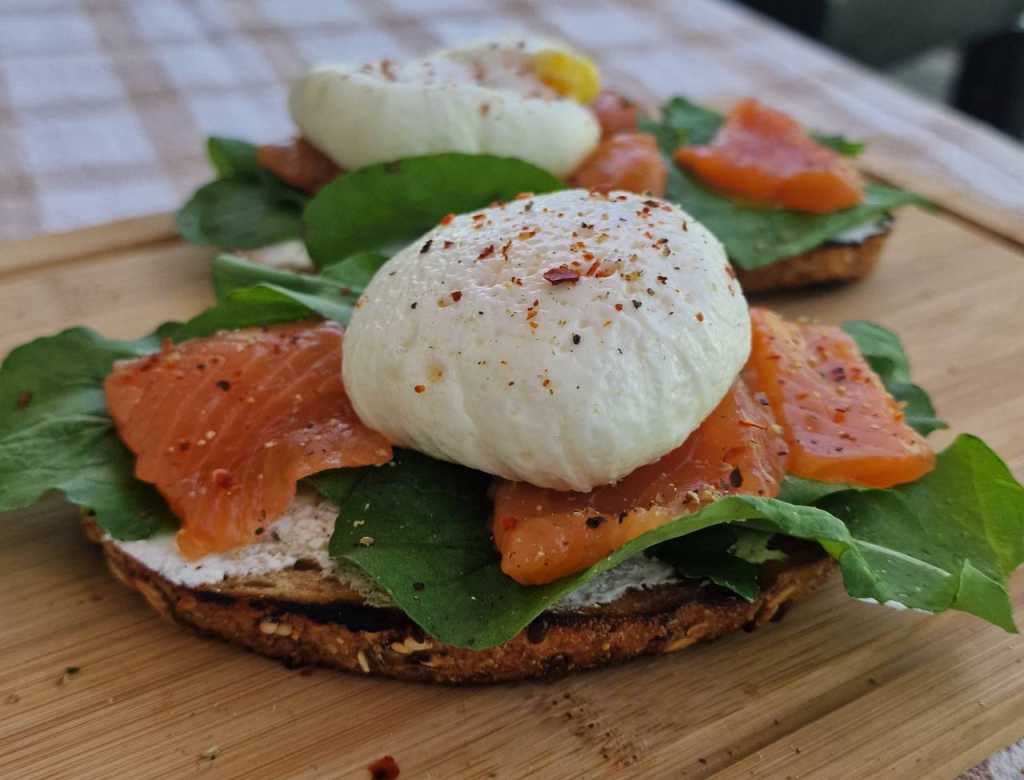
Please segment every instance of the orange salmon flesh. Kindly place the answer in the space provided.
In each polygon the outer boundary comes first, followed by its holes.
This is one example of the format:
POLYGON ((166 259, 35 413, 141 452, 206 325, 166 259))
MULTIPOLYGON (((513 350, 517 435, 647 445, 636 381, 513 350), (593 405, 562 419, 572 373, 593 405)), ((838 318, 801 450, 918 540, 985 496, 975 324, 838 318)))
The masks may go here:
POLYGON ((785 114, 766 107, 752 99, 746 99, 735 106, 711 143, 704 146, 685 146, 675 150, 675 160, 710 186, 756 203, 815 213, 828 213, 857 205, 864 200, 863 179, 850 162, 833 150, 816 142, 799 124, 785 114))

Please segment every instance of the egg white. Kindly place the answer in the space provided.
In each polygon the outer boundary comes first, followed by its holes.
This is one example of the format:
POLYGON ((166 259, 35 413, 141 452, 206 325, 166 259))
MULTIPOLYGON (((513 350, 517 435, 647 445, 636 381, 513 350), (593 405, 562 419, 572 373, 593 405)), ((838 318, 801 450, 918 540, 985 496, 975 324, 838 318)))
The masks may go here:
POLYGON ((560 176, 568 176, 598 144, 600 129, 590 109, 553 91, 538 78, 531 65, 531 54, 540 47, 555 45, 535 40, 497 42, 444 51, 424 59, 402 64, 381 60, 361 67, 336 64, 317 66, 297 81, 290 92, 290 113, 305 137, 346 170, 413 156, 449 152, 517 157, 560 176))
POLYGON ((455 217, 397 254, 379 270, 361 298, 344 338, 343 377, 347 391, 362 421, 402 446, 510 479, 558 489, 586 490, 617 480, 679 446, 723 398, 746 361, 751 346, 748 306, 730 271, 722 245, 709 231, 673 204, 619 191, 605 196, 569 189, 455 217), (578 281, 552 284, 544 274, 564 264, 588 271, 597 261, 604 276, 583 276, 578 281))

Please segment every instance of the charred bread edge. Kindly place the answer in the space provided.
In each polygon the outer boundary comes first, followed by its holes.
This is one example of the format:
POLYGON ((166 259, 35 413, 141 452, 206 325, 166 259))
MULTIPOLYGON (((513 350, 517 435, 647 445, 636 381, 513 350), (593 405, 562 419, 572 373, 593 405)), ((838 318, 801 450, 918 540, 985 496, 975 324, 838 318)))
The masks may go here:
POLYGON ((753 293, 831 283, 856 281, 866 278, 876 265, 885 242, 891 233, 891 220, 884 227, 884 231, 853 244, 830 242, 814 249, 770 264, 752 271, 735 267, 736 275, 745 293, 753 293))
POLYGON ((546 612, 513 639, 498 646, 479 651, 442 644, 427 636, 401 610, 368 606, 357 600, 305 601, 253 596, 252 588, 208 587, 192 588, 176 585, 135 560, 103 535, 92 520, 84 518, 85 531, 90 540, 100 544, 110 570, 124 584, 138 591, 161 616, 208 636, 220 638, 293 666, 317 665, 352 672, 416 681, 455 684, 482 684, 552 676, 617 663, 645 655, 665 654, 742 629, 748 630, 780 618, 789 604, 810 594, 824 582, 834 569, 834 561, 819 549, 777 569, 763 586, 761 596, 751 604, 719 588, 694 584, 665 585, 646 591, 632 591, 611 604, 574 612, 546 612))

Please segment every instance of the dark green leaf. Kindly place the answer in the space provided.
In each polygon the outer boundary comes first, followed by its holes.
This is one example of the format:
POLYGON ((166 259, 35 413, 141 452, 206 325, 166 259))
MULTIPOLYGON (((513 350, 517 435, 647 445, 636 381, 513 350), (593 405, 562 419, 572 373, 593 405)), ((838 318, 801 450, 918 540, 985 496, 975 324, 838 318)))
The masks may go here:
POLYGON ((865 142, 855 141, 847 138, 841 135, 813 133, 813 137, 818 143, 831 148, 840 154, 845 156, 854 157, 860 155, 864 150, 866 146, 865 142))
MULTIPOLYGON (((502 574, 487 529, 490 511, 486 496, 486 481, 475 472, 410 453, 400 453, 394 465, 364 469, 356 486, 347 481, 338 492, 344 498, 331 545, 332 556, 355 563, 391 595, 397 604, 427 632, 444 642, 481 649, 507 640, 560 598, 625 560, 660 544, 725 523, 750 522, 749 527, 817 542, 839 560, 848 590, 853 596, 935 611, 952 608, 968 611, 1013 631, 1005 585, 1006 574, 1021 562, 1024 543, 1024 492, 1001 462, 980 440, 962 435, 939 459, 935 472, 916 483, 889 490, 843 491, 821 499, 824 508, 794 505, 777 500, 743 496, 730 497, 645 534, 583 572, 545 586, 524 588, 502 574)), ((719 572, 722 581, 729 581, 729 572, 719 572)))
POLYGON ((129 342, 109 341, 86 329, 75 328, 54 336, 38 339, 11 352, 0 368, 0 512, 28 506, 48 491, 59 490, 73 503, 93 509, 102 528, 119 539, 144 538, 162 528, 175 526, 176 522, 155 490, 133 477, 133 455, 120 443, 106 409, 102 383, 116 360, 134 358, 157 349, 155 338, 129 342))
POLYGON ((888 490, 852 491, 838 493, 822 501, 821 506, 844 521, 856 543, 840 559, 847 589, 852 596, 896 601, 906 605, 935 612, 950 608, 970 612, 1010 631, 1015 631, 1005 578, 1024 561, 1024 490, 995 453, 976 437, 961 434, 939 457, 935 470, 916 482, 888 490))
POLYGON ((784 479, 778 499, 787 503, 810 506, 816 504, 822 499, 830 495, 847 490, 864 490, 861 487, 838 483, 829 483, 787 475, 784 479))
MULTIPOLYGON (((313 310, 325 317, 347 324, 354 304, 374 273, 386 260, 383 256, 365 253, 353 256, 325 270, 324 274, 301 274, 272 268, 231 255, 222 255, 215 259, 213 269, 213 283, 218 300, 227 303, 237 294, 244 296, 241 306, 242 316, 260 318, 260 310, 253 307, 256 297, 274 307, 274 314, 282 314, 289 319, 295 303, 313 310), (274 291, 278 295, 269 295, 268 291, 274 291)), ((234 309, 220 308, 216 317, 231 321, 236 318, 234 309)))
POLYGON ((301 236, 302 226, 302 206, 293 198, 285 197, 277 190, 285 185, 274 186, 253 178, 231 177, 214 181, 200 188, 177 214, 177 222, 180 233, 185 240, 197 244, 240 249, 257 248, 301 236))
POLYGON ((369 283, 372 278, 388 258, 381 254, 370 252, 362 252, 350 256, 340 262, 331 264, 322 271, 322 276, 326 279, 336 282, 357 293, 361 293, 369 283))
POLYGON ((670 155, 677 147, 685 145, 704 145, 711 142, 724 121, 722 114, 693 103, 682 97, 674 97, 661 107, 661 120, 642 119, 639 123, 640 129, 655 134, 663 151, 670 155))
MULTIPOLYGON (((732 591, 748 601, 754 601, 760 594, 758 576, 759 566, 729 552, 737 540, 737 527, 722 525, 708 528, 683 537, 665 542, 652 548, 647 553, 671 564, 681 576, 696 580, 707 580, 732 591)), ((761 536, 771 535, 754 531, 761 536)))
POLYGON ((754 206, 712 191, 671 160, 671 154, 680 143, 701 144, 711 140, 722 116, 676 97, 663 108, 661 122, 646 127, 655 133, 668 160, 669 173, 666 197, 680 205, 709 228, 723 243, 731 260, 742 269, 752 270, 814 248, 845 231, 874 221, 898 206, 926 202, 915 194, 874 183, 867 184, 864 203, 853 208, 821 215, 782 209, 754 206))
POLYGON ((220 137, 210 137, 207 141, 207 154, 211 164, 217 174, 217 178, 227 178, 235 176, 260 178, 264 171, 257 161, 256 146, 248 142, 242 140, 220 137))
POLYGON ((410 158, 395 162, 369 166, 346 174, 323 188, 308 205, 305 215, 306 239, 310 255, 320 268, 359 252, 372 251, 410 241, 435 225, 448 213, 460 213, 487 206, 495 200, 508 200, 523 192, 541 193, 561 189, 564 185, 550 174, 528 163, 516 159, 452 153, 410 158))
POLYGON ((746 562, 759 565, 771 561, 782 561, 788 557, 786 553, 772 546, 776 540, 777 535, 745 527, 736 527, 736 540, 728 551, 735 557, 746 562))
POLYGON ((864 321, 847 321, 841 326, 857 343, 860 350, 871 367, 880 377, 888 390, 896 399, 906 404, 905 411, 907 423, 923 435, 928 435, 931 431, 948 428, 947 424, 936 416, 930 398, 924 390, 911 382, 909 361, 897 334, 875 323, 864 321))

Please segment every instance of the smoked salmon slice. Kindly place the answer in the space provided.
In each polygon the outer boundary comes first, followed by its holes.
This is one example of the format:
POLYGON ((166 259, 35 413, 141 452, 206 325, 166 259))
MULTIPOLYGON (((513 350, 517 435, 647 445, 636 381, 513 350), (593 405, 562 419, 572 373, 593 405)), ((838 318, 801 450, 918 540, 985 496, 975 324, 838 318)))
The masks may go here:
POLYGON ((752 351, 746 372, 770 401, 776 420, 782 426, 790 448, 789 473, 826 482, 847 482, 881 489, 916 480, 932 469, 936 457, 923 438, 904 421, 904 413, 863 358, 854 340, 837 326, 793 323, 766 309, 751 309, 753 330, 752 351))
POLYGON ((504 573, 524 585, 542 585, 587 568, 638 536, 727 494, 738 493, 775 497, 786 469, 787 445, 775 425, 767 400, 754 394, 741 379, 685 443, 656 462, 638 469, 618 483, 583 493, 554 491, 519 482, 498 481, 494 499, 493 533, 504 573))
POLYGON ((182 554, 189 560, 254 542, 294 498, 297 480, 322 470, 387 463, 392 457, 390 443, 360 423, 345 393, 341 378, 342 329, 334 324, 309 322, 220 333, 174 345, 167 341, 158 354, 117 364, 104 382, 107 403, 121 439, 136 454, 136 477, 157 487, 181 522, 177 540, 182 554))
POLYGON ((598 121, 601 128, 602 139, 624 131, 635 131, 638 124, 638 109, 635 103, 621 95, 612 91, 604 90, 595 98, 590 107, 598 121))
POLYGON ((815 213, 828 213, 857 205, 864 200, 863 182, 858 172, 850 162, 833 150, 816 142, 799 124, 787 115, 764 106, 754 99, 745 99, 735 106, 711 143, 705 146, 684 146, 676 150, 674 159, 712 187, 755 202, 815 213))
POLYGON ((265 144, 258 147, 256 153, 258 164, 286 183, 310 194, 314 194, 336 177, 342 171, 336 163, 303 138, 296 138, 286 143, 276 144, 265 144))
POLYGON ((660 197, 665 194, 668 171, 654 136, 648 133, 630 132, 620 132, 603 140, 595 150, 581 165, 574 175, 573 181, 576 186, 603 193, 618 189, 640 194, 647 193, 660 197))

